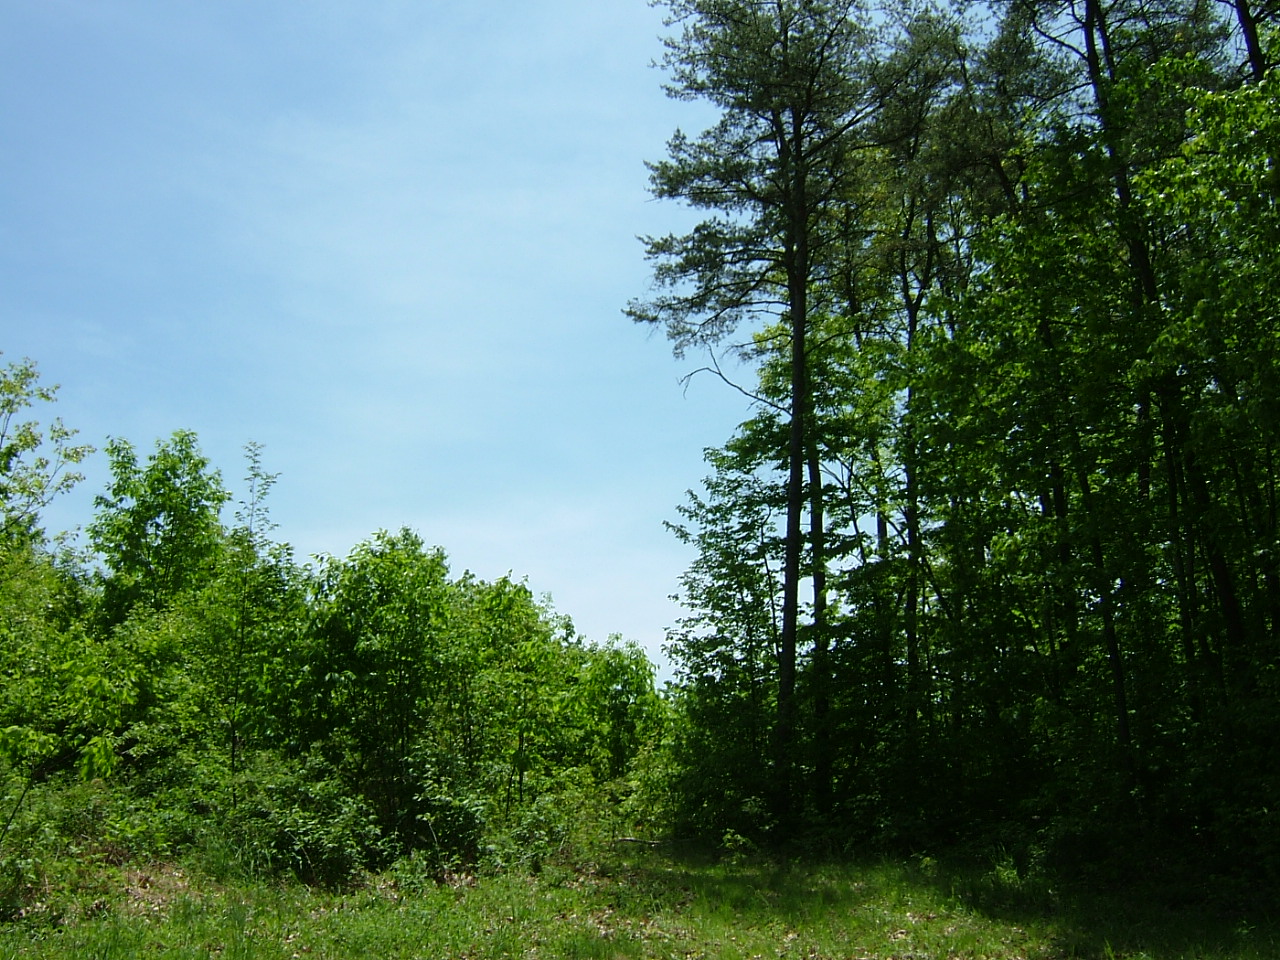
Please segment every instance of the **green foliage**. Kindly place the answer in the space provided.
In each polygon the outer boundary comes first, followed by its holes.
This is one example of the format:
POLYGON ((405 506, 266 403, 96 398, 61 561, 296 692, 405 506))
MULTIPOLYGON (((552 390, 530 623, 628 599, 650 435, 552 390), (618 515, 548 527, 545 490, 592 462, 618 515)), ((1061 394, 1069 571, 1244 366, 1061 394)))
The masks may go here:
POLYGON ((7 550, 14 540, 33 536, 38 532, 39 510, 83 478, 73 468, 93 452, 92 446, 71 444, 76 431, 68 429, 56 418, 43 430, 37 421, 19 419, 25 410, 37 403, 53 403, 58 387, 39 386, 39 376, 35 363, 28 359, 0 367, 0 550, 7 550))
POLYGON ((74 764, 88 777, 108 772, 115 764, 113 735, 119 730, 127 711, 138 697, 138 678, 131 660, 120 656, 116 645, 95 643, 88 637, 84 623, 65 619, 66 609, 78 607, 82 586, 59 569, 49 556, 31 545, 0 552, 0 708, 0 760, 33 776, 74 764))
POLYGON ((139 465, 136 452, 128 441, 114 438, 107 447, 112 479, 106 493, 96 498, 97 515, 88 528, 91 543, 106 565, 102 605, 105 625, 112 626, 124 620, 137 603, 158 610, 196 585, 212 577, 225 539, 219 512, 230 496, 198 447, 196 435, 188 431, 177 431, 166 441, 161 441, 145 464, 139 465))
MULTIPOLYGON (((177 431, 145 460, 123 439, 108 446, 112 478, 89 528, 95 559, 51 552, 38 515, 86 452, 59 423, 44 431, 23 411, 53 398, 28 361, 0 371, 0 766, 4 779, 0 906, 11 919, 33 915, 56 878, 153 860, 184 858, 228 884, 272 877, 349 890, 380 869, 421 894, 476 871, 565 877, 584 854, 665 834, 707 841, 728 856, 720 892, 738 909, 759 896, 788 904, 779 922, 796 923, 806 910, 784 874, 765 869, 774 844, 832 851, 884 847, 921 852, 920 882, 987 913, 1040 909, 1064 877, 1119 884, 1138 870, 1179 883, 1196 871, 1280 883, 1280 834, 1273 823, 1280 585, 1276 463, 1280 449, 1276 77, 1232 71, 1228 23, 1185 3, 1091 3, 1075 24, 1034 3, 1007 9, 989 31, 928 10, 908 11, 873 40, 854 4, 668 3, 678 34, 667 47, 675 94, 719 105, 725 120, 694 139, 678 135, 653 173, 655 192, 717 214, 687 235, 648 240, 660 294, 630 314, 664 326, 680 350, 719 343, 746 320, 765 319, 735 350, 758 367, 755 414, 707 458, 710 474, 671 530, 697 554, 680 587, 687 612, 668 638, 677 683, 660 697, 644 652, 618 638, 591 646, 522 583, 451 575, 445 554, 411 531, 377 533, 343 557, 301 565, 273 539, 266 499, 276 481, 252 443, 236 523, 223 524, 229 493, 190 432, 177 431), (942 850, 969 853, 976 873, 943 866, 942 850)), ((813 941, 829 954, 867 952, 864 939, 813 941)), ((722 932, 686 940, 749 954, 722 932)), ((589 956, 601 946, 577 932, 565 948, 589 956)), ((943 950, 942 937, 920 934, 920 951, 943 950)), ((1072 931, 1087 953, 1112 949, 1072 931)), ((247 951, 244 912, 231 931, 247 951)))
POLYGON ((582 663, 560 711, 562 721, 580 731, 575 753, 587 759, 596 779, 600 781, 615 780, 625 775, 632 761, 651 737, 662 707, 655 692, 653 667, 640 647, 614 636, 607 645, 588 648, 582 652, 582 663))
POLYGON ((526 805, 538 805, 559 772, 588 764, 601 780, 620 776, 639 748, 654 702, 651 668, 634 647, 582 648, 566 644, 554 633, 555 623, 524 587, 504 580, 488 585, 468 576, 451 581, 442 551, 426 549, 418 536, 403 530, 397 535, 381 534, 356 549, 346 561, 329 560, 319 576, 302 693, 307 705, 298 718, 299 742, 316 743, 375 810, 380 828, 398 854, 424 850, 442 867, 478 858, 486 830, 520 831, 526 805))
MULTIPOLYGON (((672 828, 712 843, 777 841, 788 781, 809 844, 836 849, 873 845, 907 850, 1005 847, 1017 863, 1099 876, 1151 858, 1275 882, 1277 838, 1264 814, 1277 790, 1274 764, 1262 758, 1276 737, 1280 577, 1275 476, 1280 418, 1277 343, 1276 86, 1249 38, 1245 6, 1234 23, 1202 4, 1089 2, 1075 18, 1048 4, 1005 5, 983 26, 927 8, 899 10, 841 79, 815 78, 813 102, 843 103, 860 81, 872 105, 843 131, 851 138, 832 168, 817 152, 806 187, 823 199, 803 232, 747 233, 756 212, 792 181, 780 167, 765 188, 746 189, 771 158, 767 108, 787 101, 789 73, 747 97, 758 52, 725 57, 726 36, 754 36, 764 9, 736 3, 678 4, 671 58, 678 95, 709 98, 723 119, 700 139, 677 137, 654 176, 657 194, 734 214, 687 236, 649 243, 663 297, 632 317, 664 321, 680 347, 719 336, 766 301, 788 307, 739 351, 757 364, 754 415, 708 460, 712 472, 671 529, 698 552, 681 585, 688 614, 667 638, 677 671, 676 720, 661 749, 672 828), (798 570, 808 595, 793 637, 786 616, 798 570), (725 149, 753 117, 762 123, 754 145, 725 149), (748 281, 744 278, 774 250, 793 250, 748 281), (800 300, 793 267, 812 250, 800 300), (1249 52, 1248 75, 1232 65, 1240 49, 1249 52)), ((790 35, 769 50, 785 59, 790 35)))
POLYGON ((293 876, 304 883, 336 888, 351 884, 367 869, 385 862, 386 847, 373 809, 359 795, 354 795, 329 764, 315 755, 296 762, 265 751, 256 751, 234 781, 216 769, 201 798, 210 805, 212 816, 205 818, 195 844, 200 860, 218 874, 249 877, 265 875, 293 876))
POLYGON ((340 766, 375 810, 381 829, 400 843, 406 852, 421 844, 424 810, 419 798, 431 788, 441 788, 476 762, 475 756, 453 755, 451 731, 437 721, 446 690, 464 688, 471 666, 465 649, 451 643, 450 606, 451 585, 442 551, 427 551, 418 537, 406 530, 394 536, 385 533, 358 547, 346 561, 329 560, 318 579, 308 676, 311 705, 302 727, 313 741, 324 741, 340 766))
POLYGON ((586 646, 521 583, 450 577, 445 555, 408 531, 376 534, 344 559, 324 558, 314 568, 297 566, 288 545, 273 543, 266 499, 276 478, 264 469, 259 446, 247 446, 246 492, 231 528, 222 525, 221 507, 231 498, 190 432, 178 431, 142 463, 129 443, 110 444, 112 480, 88 531, 102 571, 90 576, 82 558, 46 554, 38 537, 10 539, 0 554, 0 676, 0 762, 10 779, 4 811, 4 897, 10 914, 30 914, 41 885, 71 857, 87 854, 122 864, 182 856, 228 883, 272 875, 337 888, 405 856, 437 877, 484 862, 492 870, 532 868, 563 853, 606 793, 621 804, 632 762, 656 733, 661 711, 648 661, 634 645, 586 646))

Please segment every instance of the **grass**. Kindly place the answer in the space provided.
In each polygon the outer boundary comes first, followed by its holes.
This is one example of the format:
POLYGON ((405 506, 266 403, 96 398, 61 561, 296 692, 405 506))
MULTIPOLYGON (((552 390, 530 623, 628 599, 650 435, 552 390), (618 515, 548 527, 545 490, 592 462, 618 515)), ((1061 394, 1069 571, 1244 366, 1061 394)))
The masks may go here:
POLYGON ((546 865, 538 875, 450 876, 440 884, 404 868, 369 877, 356 889, 337 894, 294 885, 218 881, 175 865, 81 868, 73 885, 54 886, 30 901, 23 917, 0 926, 0 958, 223 958, 229 960, 364 958, 565 958, 569 960, 680 958, 847 960, 1057 960, 1074 957, 1102 960, 1273 960, 1280 955, 1280 924, 1225 900, 1199 899, 1193 908, 1167 890, 1058 890, 1046 881, 1024 880, 1002 866, 947 868, 928 860, 899 863, 782 863, 762 858, 714 859, 611 847, 588 859, 546 865))

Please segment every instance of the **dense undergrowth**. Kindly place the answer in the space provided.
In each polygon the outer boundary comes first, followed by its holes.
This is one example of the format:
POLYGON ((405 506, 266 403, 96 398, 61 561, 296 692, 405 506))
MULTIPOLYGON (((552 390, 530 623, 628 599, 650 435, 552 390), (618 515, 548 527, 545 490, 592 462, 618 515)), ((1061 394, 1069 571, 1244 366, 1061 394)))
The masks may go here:
MULTIPOLYGON (((176 810, 103 780, 60 775, 30 785, 11 778, 5 799, 12 804, 0 877, 0 958, 38 957, 427 958, 805 958, 812 960, 1066 960, 1269 960, 1280 953, 1280 929, 1270 892, 1178 862, 1153 847, 1132 846, 1129 861, 1102 856, 1059 869, 998 841, 909 856, 844 849, 830 837, 771 852, 730 831, 716 845, 664 839, 638 825, 624 783, 597 785, 569 780, 526 805, 518 815, 489 819, 473 859, 443 857, 436 849, 418 849, 320 882, 293 862, 264 856, 262 839, 245 826, 257 808, 260 833, 280 829, 253 791, 242 792, 240 821, 227 822, 206 809, 189 808, 182 823, 176 810)), ((315 821, 340 847, 344 823, 315 821)))
POLYGON ((267 875, 226 847, 198 842, 171 860, 125 860, 101 837, 82 836, 42 862, 37 881, 16 900, 10 887, 7 922, 0 925, 0 958, 51 957, 405 958, 755 958, 1056 960, 1069 957, 1140 960, 1264 960, 1280 952, 1280 926, 1263 905, 1212 877, 1171 884, 1158 876, 1125 884, 1056 880, 1044 874, 1023 875, 999 852, 958 862, 919 856, 902 860, 828 858, 809 852, 769 857, 738 842, 712 849, 608 837, 599 820, 576 818, 537 861, 505 866, 495 857, 453 870, 413 855, 329 889, 267 875))

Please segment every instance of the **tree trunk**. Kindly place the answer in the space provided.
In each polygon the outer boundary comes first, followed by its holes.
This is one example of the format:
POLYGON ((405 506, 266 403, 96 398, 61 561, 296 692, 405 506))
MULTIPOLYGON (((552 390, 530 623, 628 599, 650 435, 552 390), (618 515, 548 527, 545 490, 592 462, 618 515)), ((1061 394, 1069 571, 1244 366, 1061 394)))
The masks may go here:
POLYGON ((828 816, 832 808, 832 751, 830 735, 830 666, 828 662, 829 641, 827 618, 827 583, 823 493, 820 462, 816 443, 809 444, 808 470, 809 475, 811 574, 813 594, 813 652, 811 665, 813 698, 813 731, 812 735, 813 777, 812 793, 815 810, 822 817, 828 816))

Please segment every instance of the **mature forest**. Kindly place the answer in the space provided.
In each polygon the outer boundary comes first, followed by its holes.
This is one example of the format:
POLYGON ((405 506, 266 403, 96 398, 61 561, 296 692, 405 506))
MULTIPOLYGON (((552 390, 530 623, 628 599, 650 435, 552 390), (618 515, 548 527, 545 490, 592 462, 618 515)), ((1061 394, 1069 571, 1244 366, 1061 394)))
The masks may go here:
POLYGON ((948 8, 832 0, 666 0, 669 94, 711 104, 719 121, 699 134, 676 133, 650 170, 653 194, 706 215, 690 232, 644 239, 655 283, 626 313, 669 334, 677 355, 752 399, 752 416, 706 457, 709 473, 670 526, 696 557, 681 581, 685 616, 667 638, 677 678, 660 694, 644 651, 619 639, 593 646, 521 582, 451 574, 445 553, 408 530, 375 533, 345 556, 300 560, 272 534, 272 475, 252 443, 235 494, 187 431, 142 450, 119 438, 106 446, 111 477, 79 542, 44 529, 42 514, 90 452, 50 411, 55 394, 28 359, 0 367, 0 915, 29 912, 48 873, 75 860, 121 863, 194 856, 206 868, 337 885, 399 863, 439 878, 457 870, 537 869, 579 835, 829 854, 1000 849, 1019 873, 1185 866, 1280 884, 1280 517, 1276 476, 1280 444, 1280 83, 1271 67, 1280 49, 1270 0, 1023 0, 948 8))
POLYGON ((650 165, 653 193, 704 214, 689 233, 644 238, 655 283, 627 312, 752 399, 754 415, 706 459, 711 473, 671 529, 698 552, 682 583, 687 616, 669 639, 679 672, 672 783, 674 829, 777 842, 819 838, 841 847, 1000 844, 1022 869, 1102 859, 1150 870, 1150 851, 1280 880, 1280 702, 1280 556, 1276 476, 1280 437, 1280 206, 1280 127, 1273 3, 1187 0, 1085 0, 875 8, 856 0, 670 0, 666 63, 673 97, 710 103, 720 119, 703 133, 674 135, 665 158, 650 165))

